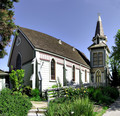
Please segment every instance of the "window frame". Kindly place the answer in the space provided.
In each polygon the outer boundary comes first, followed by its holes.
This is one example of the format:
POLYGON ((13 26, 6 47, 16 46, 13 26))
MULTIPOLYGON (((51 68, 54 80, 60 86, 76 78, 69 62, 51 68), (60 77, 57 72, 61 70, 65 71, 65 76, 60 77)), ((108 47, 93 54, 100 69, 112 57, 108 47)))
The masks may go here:
POLYGON ((87 82, 87 70, 85 70, 85 82, 87 82))
POLYGON ((98 52, 98 66, 103 66, 103 52, 98 52), (102 55, 100 57, 100 53, 102 53, 102 55), (101 64, 99 63, 102 62, 101 64), (100 60, 100 58, 101 58, 101 59, 100 60))
POLYGON ((97 52, 95 52, 93 53, 93 66, 97 66, 98 65, 98 55, 97 55, 97 52), (96 56, 94 56, 94 54, 96 54, 96 56), (95 59, 97 60, 95 61, 95 59), (96 62, 96 63, 95 62, 96 62))
POLYGON ((56 63, 54 58, 52 58, 50 64, 50 72, 51 70, 50 77, 50 81, 56 81, 56 63), (53 60, 54 62, 53 63, 55 64, 52 64, 52 62, 53 60), (53 75, 52 72, 52 71, 54 71, 53 75), (54 67, 55 68, 52 67, 53 65, 54 67), (54 76, 54 78, 51 77, 54 76), (52 68, 53 68, 53 69, 52 70, 52 68))
POLYGON ((75 65, 73 65, 72 68, 72 81, 75 82, 75 65))
POLYGON ((96 51, 98 52, 93 52, 93 56, 92 54, 93 58, 92 56, 93 60, 92 62, 94 67, 99 66, 103 66, 104 64, 104 56, 103 51, 96 51), (98 55, 101 54, 102 53, 102 55, 98 55), (95 53, 96 55, 97 56, 94 55, 95 53), (100 63, 101 62, 103 63, 100 63))

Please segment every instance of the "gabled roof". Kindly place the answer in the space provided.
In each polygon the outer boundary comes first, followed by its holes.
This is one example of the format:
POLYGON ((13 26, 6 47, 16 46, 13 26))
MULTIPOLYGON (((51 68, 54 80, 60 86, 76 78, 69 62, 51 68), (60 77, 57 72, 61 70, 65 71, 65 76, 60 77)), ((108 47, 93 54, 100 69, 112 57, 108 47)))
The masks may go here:
POLYGON ((73 47, 62 41, 62 44, 59 43, 59 39, 57 39, 53 37, 43 33, 29 29, 21 27, 18 29, 23 32, 22 33, 29 39, 29 40, 34 47, 35 48, 43 50, 57 54, 62 56, 66 58, 68 58, 84 65, 89 66, 80 54, 77 49, 73 50, 73 47))

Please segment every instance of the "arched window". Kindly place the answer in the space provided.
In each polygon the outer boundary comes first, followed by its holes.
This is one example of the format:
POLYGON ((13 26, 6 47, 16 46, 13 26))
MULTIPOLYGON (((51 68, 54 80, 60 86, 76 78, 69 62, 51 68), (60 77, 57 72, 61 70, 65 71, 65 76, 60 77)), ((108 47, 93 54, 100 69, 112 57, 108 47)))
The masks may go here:
POLYGON ((87 70, 85 70, 85 82, 87 82, 87 70))
POLYGON ((96 83, 100 83, 101 81, 101 71, 99 69, 96 73, 96 83))
POLYGON ((75 66, 73 64, 72 73, 72 81, 75 81, 75 66))
POLYGON ((55 60, 53 58, 51 61, 51 80, 55 80, 56 79, 55 76, 55 60))
POLYGON ((21 69, 21 64, 22 66, 21 61, 21 55, 19 54, 17 55, 16 64, 16 69, 21 69))

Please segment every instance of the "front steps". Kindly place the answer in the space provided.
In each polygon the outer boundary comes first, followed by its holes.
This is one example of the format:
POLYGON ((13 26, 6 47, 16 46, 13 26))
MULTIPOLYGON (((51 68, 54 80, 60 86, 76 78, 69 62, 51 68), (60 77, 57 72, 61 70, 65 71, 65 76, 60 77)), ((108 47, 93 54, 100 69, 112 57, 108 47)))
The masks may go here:
POLYGON ((44 114, 46 111, 46 109, 40 109, 36 108, 38 109, 33 109, 29 110, 28 116, 46 116, 44 114))
POLYGON ((47 102, 39 101, 31 101, 32 105, 31 111, 30 109, 27 116, 46 116, 44 114, 46 111, 47 105, 48 103, 47 102))

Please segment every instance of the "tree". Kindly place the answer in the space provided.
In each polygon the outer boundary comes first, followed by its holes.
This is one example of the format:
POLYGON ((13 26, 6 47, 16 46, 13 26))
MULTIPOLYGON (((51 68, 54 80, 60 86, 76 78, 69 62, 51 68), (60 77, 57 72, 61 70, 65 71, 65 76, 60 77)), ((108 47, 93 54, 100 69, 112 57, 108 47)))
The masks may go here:
POLYGON ((13 90, 16 91, 20 91, 21 93, 23 84, 24 80, 23 82, 24 74, 24 70, 22 69, 18 69, 15 71, 16 70, 12 70, 10 74, 9 74, 11 82, 13 86, 13 90))
POLYGON ((111 59, 110 57, 110 62, 112 73, 112 77, 111 84, 112 86, 116 86, 120 85, 120 77, 119 79, 120 75, 120 71, 118 63, 117 63, 115 58, 113 56, 111 59))
POLYGON ((7 44, 8 46, 11 40, 11 35, 15 34, 14 30, 15 30, 17 26, 15 25, 13 15, 14 17, 14 11, 12 9, 14 8, 13 4, 14 2, 18 2, 18 0, 0 0, 0 58, 2 58, 7 54, 5 50, 5 46, 6 48, 7 44))
POLYGON ((112 80, 113 78, 112 84, 113 86, 117 86, 120 85, 119 81, 120 83, 120 28, 115 36, 115 46, 112 47, 113 50, 111 56, 110 61, 112 72, 112 80))
POLYGON ((114 61, 115 59, 117 63, 120 64, 120 28, 115 36, 115 46, 112 47, 113 51, 111 57, 114 57, 114 61))

